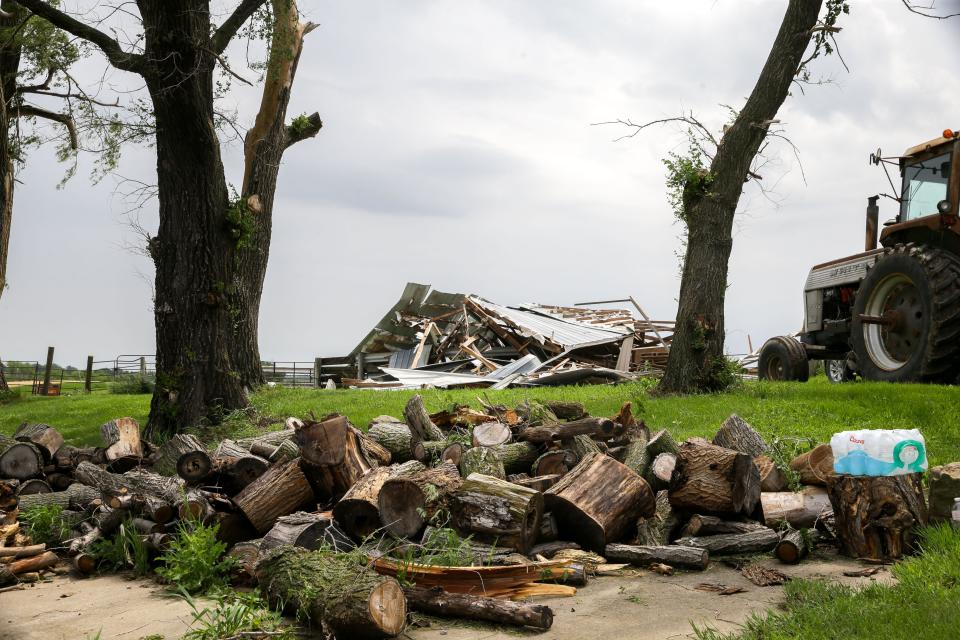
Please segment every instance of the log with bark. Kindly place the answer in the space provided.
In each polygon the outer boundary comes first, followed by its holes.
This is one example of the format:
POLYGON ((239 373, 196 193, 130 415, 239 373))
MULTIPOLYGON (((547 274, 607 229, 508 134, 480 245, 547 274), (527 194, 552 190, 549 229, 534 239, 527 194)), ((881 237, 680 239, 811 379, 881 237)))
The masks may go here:
POLYGON ((784 531, 779 541, 774 549, 774 555, 782 562, 786 564, 797 564, 808 555, 810 549, 809 538, 804 536, 801 531, 793 529, 789 529, 784 531))
POLYGON ((439 441, 421 441, 416 443, 413 447, 413 459, 414 459, 426 465, 432 465, 436 462, 449 462, 459 466, 464 450, 464 446, 458 442, 449 442, 445 440, 439 441))
POLYGON ((81 462, 77 467, 74 474, 78 482, 108 493, 129 493, 156 496, 172 504, 178 501, 185 488, 182 479, 169 477, 143 470, 133 470, 123 474, 115 474, 104 470, 90 462, 81 462))
POLYGON ((351 431, 358 439, 361 451, 372 466, 387 466, 391 464, 393 460, 391 452, 385 447, 381 445, 375 440, 369 437, 363 432, 351 425, 351 431))
POLYGON ((222 487, 227 494, 231 495, 240 491, 267 471, 269 464, 267 460, 250 452, 231 440, 222 440, 213 453, 211 473, 206 482, 215 484, 222 487))
MULTIPOLYGON (((601 450, 601 444, 586 435, 576 435, 569 441, 563 443, 564 448, 569 452, 573 454, 572 467, 581 460, 588 454, 593 453, 603 453, 606 449, 605 445, 601 450)), ((547 474, 537 474, 541 476, 547 474)))
POLYGON ((658 546, 615 544, 606 545, 603 554, 608 561, 628 562, 640 566, 648 566, 652 564, 662 563, 672 566, 700 570, 705 570, 709 563, 710 552, 705 548, 693 546, 673 545, 658 546))
POLYGON ((583 404, 579 402, 569 401, 549 401, 544 404, 558 419, 571 421, 578 420, 588 416, 588 414, 583 404))
POLYGON ((712 444, 746 454, 752 458, 762 455, 768 450, 767 445, 760 434, 755 430, 744 420, 736 414, 731 414, 724 422, 712 440, 712 444))
POLYGON ((174 506, 180 519, 203 523, 208 523, 212 521, 215 511, 208 498, 206 492, 195 489, 187 489, 174 504, 174 506))
POLYGON ((520 432, 518 440, 536 443, 545 443, 555 440, 565 440, 570 439, 577 435, 587 435, 602 439, 609 439, 617 434, 617 426, 612 420, 605 418, 584 418, 579 420, 565 423, 547 424, 534 427, 528 427, 520 432))
POLYGON ((10 563, 0 564, 0 586, 4 586, 17 582, 17 576, 27 573, 34 572, 49 568, 55 565, 59 560, 58 556, 52 551, 47 551, 38 555, 17 560, 10 563))
POLYGON ((818 522, 830 517, 833 510, 827 490, 817 486, 806 486, 799 492, 767 492, 761 493, 761 509, 763 514, 764 522, 768 527, 777 528, 786 523, 795 528, 814 528, 818 522))
POLYGON ((762 492, 777 492, 784 491, 787 487, 787 480, 786 476, 776 463, 768 456, 762 455, 754 458, 754 463, 757 467, 760 474, 760 484, 762 492))
POLYGON ((516 442, 497 446, 496 450, 504 464, 505 471, 509 474, 529 472, 532 465, 539 455, 539 450, 537 446, 528 442, 516 442))
POLYGON ((698 547, 706 549, 713 555, 720 555, 743 554, 771 551, 779 541, 779 536, 776 531, 768 528, 764 528, 743 533, 685 537, 676 540, 675 545, 698 547))
POLYGON ((552 626, 553 612, 547 605, 513 602, 509 600, 473 595, 450 593, 439 587, 429 588, 409 587, 404 589, 408 606, 412 610, 433 615, 491 622, 498 624, 507 624, 533 627, 539 629, 548 629, 552 626))
POLYGON ((555 540, 553 541, 540 543, 535 545, 531 549, 528 556, 535 560, 538 556, 546 558, 552 558, 559 552, 565 550, 577 550, 581 549, 580 545, 571 541, 565 541, 555 540))
POLYGON ((833 457, 831 444, 821 444, 813 449, 798 456, 790 462, 790 468, 799 473, 802 484, 826 486, 835 475, 833 468, 833 457))
POLYGON ((313 551, 287 546, 281 546, 264 553, 257 566, 257 575, 261 591, 272 605, 329 629, 337 638, 386 638, 398 635, 406 624, 407 605, 403 591, 396 579, 377 574, 351 556, 321 551, 313 551))
POLYGON ((639 517, 652 517, 656 511, 655 496, 645 481, 624 465, 604 455, 594 453, 587 456, 544 494, 547 508, 557 519, 562 537, 576 541, 588 549, 601 552, 608 543, 620 541, 630 532, 639 517))
POLYGON ((748 514, 753 512, 760 498, 760 483, 759 472, 749 455, 707 443, 689 441, 680 446, 670 488, 669 498, 674 508, 706 511, 715 513, 748 514))
POLYGON ((288 545, 313 550, 323 547, 336 552, 348 552, 356 546, 349 536, 337 527, 332 516, 316 513, 297 512, 280 517, 269 531, 262 537, 261 552, 283 545, 288 545))
POLYGON ((549 450, 539 455, 530 468, 530 472, 533 476, 556 475, 563 476, 569 471, 570 467, 576 464, 576 462, 568 451, 561 449, 549 450))
POLYGON ((369 460, 363 450, 360 438, 346 422, 345 418, 339 417, 320 423, 310 423, 327 425, 327 434, 330 438, 329 444, 340 447, 338 453, 328 452, 320 456, 315 448, 311 455, 314 460, 328 460, 323 464, 313 464, 304 458, 302 468, 318 497, 331 497, 337 499, 341 497, 358 481, 376 465, 369 460), (342 438, 335 434, 342 433, 342 438))
POLYGON ((206 472, 198 473, 196 478, 183 478, 189 481, 197 481, 203 478, 209 471, 210 462, 203 445, 195 436, 188 434, 176 434, 160 446, 154 459, 152 469, 158 473, 169 476, 178 475, 178 462, 184 454, 200 452, 206 460, 206 472))
POLYGON ((651 517, 641 517, 638 521, 637 525, 636 544, 644 546, 660 546, 669 544, 674 530, 678 527, 679 521, 669 501, 667 490, 661 490, 656 493, 656 511, 651 517))
POLYGON ((262 539, 253 539, 239 542, 230 548, 226 555, 232 558, 236 561, 236 567, 232 575, 231 583, 250 584, 256 581, 256 566, 260 556, 260 548, 262 543, 262 539))
POLYGON ((286 439, 275 445, 265 442, 254 442, 250 443, 249 448, 250 453, 266 459, 271 463, 282 463, 293 459, 299 457, 299 448, 293 440, 286 439))
POLYGON ((65 473, 55 472, 56 473, 46 474, 46 479, 53 491, 60 491, 64 490, 76 482, 72 476, 65 473))
POLYGON ((309 482, 300 467, 299 458, 272 467, 244 489, 241 493, 234 497, 235 504, 243 512, 259 533, 264 534, 270 530, 279 517, 291 513, 314 499, 314 493, 309 482))
POLYGON ((345 532, 356 540, 361 541, 383 527, 378 504, 379 495, 384 483, 391 477, 399 478, 412 476, 425 470, 424 465, 414 460, 389 467, 379 467, 371 470, 353 485, 333 508, 333 514, 336 521, 345 532))
POLYGON ((378 507, 381 520, 387 530, 398 537, 415 538, 437 511, 446 504, 448 495, 460 487, 462 480, 457 467, 450 463, 442 463, 435 467, 405 478, 391 478, 384 482, 378 497, 378 507))
POLYGON ((144 456, 143 447, 141 443, 139 425, 132 417, 122 417, 103 424, 100 428, 102 438, 104 442, 104 457, 109 462, 130 457, 138 459, 144 456))
POLYGON ((644 478, 651 460, 647 449, 648 443, 648 439, 645 432, 641 431, 633 435, 630 443, 625 446, 625 451, 623 459, 623 463, 629 468, 642 477, 644 478))
POLYGON ((74 483, 65 490, 43 494, 36 494, 20 497, 20 509, 24 510, 39 506, 58 505, 61 509, 82 511, 93 501, 100 497, 101 492, 95 488, 79 483, 74 483))
POLYGON ((293 441, 297 427, 303 424, 299 419, 293 418, 288 418, 285 429, 264 433, 260 435, 237 439, 237 443, 244 448, 250 448, 254 446, 265 446, 278 447, 284 442, 289 441, 293 441))
POLYGON ((540 529, 544 508, 543 494, 538 491, 510 483, 502 479, 474 472, 464 479, 460 487, 451 494, 449 504, 452 526, 463 535, 469 535, 476 540, 514 549, 526 554, 536 541, 540 529))
POLYGON ((471 436, 473 447, 492 447, 504 444, 510 441, 512 435, 509 426, 500 422, 493 421, 476 425, 473 429, 471 436))
POLYGON ((393 462, 403 462, 413 458, 413 450, 412 435, 409 427, 405 423, 398 422, 373 422, 366 433, 369 437, 391 452, 393 462))
POLYGON ((47 494, 52 492, 50 485, 44 480, 37 478, 22 481, 18 488, 18 496, 22 497, 27 495, 40 494, 47 494))
POLYGON ((768 529, 762 524, 751 521, 731 521, 708 515, 693 514, 688 520, 682 532, 682 537, 746 533, 757 530, 768 529))
POLYGON ((21 442, 0 434, 0 478, 24 480, 40 475, 45 464, 40 448, 30 442, 21 442))
POLYGON ((914 549, 918 530, 927 524, 928 518, 921 479, 922 473, 887 477, 836 476, 827 487, 834 513, 836 534, 841 544, 841 551, 852 557, 886 561, 897 560, 914 549))
POLYGON ((444 439, 444 434, 431 420, 429 414, 426 410, 422 397, 418 394, 414 394, 410 399, 405 406, 404 413, 405 422, 409 427, 415 441, 435 441, 444 439))
POLYGON ((40 423, 35 424, 23 423, 14 433, 14 439, 24 442, 31 442, 39 448, 44 459, 45 463, 50 463, 59 449, 64 445, 64 437, 54 428, 48 425, 40 423))
POLYGON ((348 437, 351 432, 349 423, 343 415, 338 415, 320 422, 309 420, 305 421, 295 434, 295 441, 300 447, 302 460, 311 465, 328 467, 342 464, 344 460, 348 437))
POLYGON ((459 465, 460 472, 462 477, 466 478, 472 474, 477 473, 505 480, 506 476, 503 463, 496 449, 479 446, 469 449, 463 453, 459 465))

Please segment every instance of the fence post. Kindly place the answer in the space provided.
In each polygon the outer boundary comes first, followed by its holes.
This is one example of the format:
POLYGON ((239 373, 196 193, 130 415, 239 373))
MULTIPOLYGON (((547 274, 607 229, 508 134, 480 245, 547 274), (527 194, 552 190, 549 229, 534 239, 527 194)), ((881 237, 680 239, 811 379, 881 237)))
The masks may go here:
POLYGON ((140 375, 141 379, 145 378, 146 376, 146 368, 145 357, 141 355, 140 360, 140 375))
POLYGON ((320 388, 320 379, 322 367, 322 357, 316 357, 314 361, 314 377, 313 384, 314 388, 320 388))
POLYGON ((48 394, 51 377, 52 368, 54 356, 54 346, 49 346, 47 356, 45 367, 44 378, 42 389, 42 395, 47 396, 48 394))
POLYGON ((86 392, 88 393, 92 392, 92 375, 94 358, 92 355, 88 355, 85 376, 85 383, 84 387, 86 392))

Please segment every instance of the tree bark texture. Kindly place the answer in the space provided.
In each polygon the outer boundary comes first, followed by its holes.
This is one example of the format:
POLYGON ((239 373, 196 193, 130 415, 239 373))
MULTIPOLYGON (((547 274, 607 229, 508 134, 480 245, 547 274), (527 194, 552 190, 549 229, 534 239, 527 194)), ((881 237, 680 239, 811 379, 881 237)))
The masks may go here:
POLYGON ((769 527, 776 528, 781 526, 785 523, 795 528, 813 528, 820 521, 833 516, 833 509, 830 499, 826 490, 820 487, 809 486, 798 492, 761 492, 761 508, 765 524, 769 527))
POLYGON ((402 422, 378 422, 371 425, 367 432, 367 436, 374 440, 391 452, 393 462, 405 462, 413 457, 412 437, 410 428, 402 422))
POLYGON ((709 550, 699 547, 673 545, 659 546, 629 545, 622 544, 608 544, 604 550, 603 555, 609 561, 627 562, 640 566, 646 566, 656 563, 662 563, 675 567, 703 570, 707 568, 709 561, 709 550))
POLYGON ((761 435, 737 414, 731 414, 724 422, 712 440, 712 444, 741 452, 755 458, 767 451, 767 446, 761 435))
MULTIPOLYGON (((7 107, 12 102, 17 86, 17 74, 19 69, 22 50, 22 44, 20 39, 9 34, 9 30, 21 22, 22 16, 17 7, 11 7, 9 2, 2 2, 2 8, 6 11, 15 13, 9 17, 0 17, 0 27, 4 32, 3 41, 0 45, 0 106, 0 134, 0 300, 3 296, 7 285, 7 274, 15 179, 15 170, 10 142, 11 128, 7 122, 11 115, 7 107)), ((5 378, 0 368, 0 391, 8 390, 5 378)))
POLYGON ((53 457, 64 443, 64 438, 56 429, 48 425, 42 424, 32 424, 24 423, 14 432, 14 439, 26 442, 31 442, 39 448, 44 458, 45 463, 49 464, 53 459, 53 457))
POLYGON ((669 498, 675 508, 710 512, 748 515, 755 509, 760 496, 760 485, 759 472, 749 455, 707 443, 689 441, 681 445, 672 477, 669 498))
POLYGON ((724 308, 734 217, 744 184, 749 175, 751 164, 766 136, 769 125, 786 99, 811 37, 811 30, 816 24, 823 0, 790 0, 778 33, 754 89, 736 118, 723 135, 709 169, 712 180, 708 186, 689 185, 684 195, 683 212, 688 232, 675 327, 666 369, 658 388, 661 392, 672 393, 719 389, 726 385, 718 369, 725 364, 724 348, 724 308))
POLYGON ((314 513, 297 512, 280 517, 269 531, 263 537, 260 548, 261 553, 278 546, 287 545, 313 550, 323 545, 336 552, 345 552, 353 549, 355 545, 346 534, 337 528, 332 517, 314 513))
POLYGON ((437 511, 446 505, 449 494, 460 487, 462 479, 456 466, 451 463, 442 463, 436 467, 405 478, 390 478, 383 485, 378 496, 378 506, 381 519, 385 528, 398 537, 413 538, 419 534, 437 511))
POLYGON ((478 620, 520 626, 527 626, 539 629, 548 629, 552 626, 553 612, 547 605, 513 602, 509 600, 472 595, 450 593, 437 586, 430 589, 419 587, 410 587, 403 590, 407 599, 408 607, 412 610, 442 617, 464 618, 468 620, 478 620))
POLYGON ((264 475, 259 477, 234 498, 234 502, 261 534, 267 533, 280 516, 289 514, 314 499, 314 494, 310 484, 300 468, 298 459, 271 467, 264 475))
POLYGON ((386 481, 392 477, 408 477, 426 470, 424 465, 413 460, 390 467, 379 467, 371 470, 357 481, 343 496, 333 509, 333 514, 338 524, 347 534, 360 541, 374 533, 382 527, 378 501, 381 489, 386 481))
POLYGON ((524 554, 533 546, 539 532, 544 510, 543 494, 538 491, 517 485, 493 476, 475 473, 468 476, 450 499, 450 509, 453 525, 463 535, 471 535, 479 541, 512 548, 524 554))
POLYGON ((666 489, 656 492, 656 511, 651 517, 642 517, 638 520, 637 527, 636 543, 639 545, 654 546, 668 545, 672 536, 679 523, 678 519, 674 513, 666 489))
POLYGON ((744 533, 711 535, 707 536, 696 536, 680 538, 674 543, 677 545, 698 547, 706 549, 713 555, 741 554, 771 551, 779 541, 779 536, 775 530, 763 528, 744 533))
POLYGON ((467 478, 473 473, 478 473, 495 477, 501 480, 505 480, 506 476, 503 463, 496 449, 480 446, 476 446, 464 452, 460 459, 459 466, 462 477, 467 478))

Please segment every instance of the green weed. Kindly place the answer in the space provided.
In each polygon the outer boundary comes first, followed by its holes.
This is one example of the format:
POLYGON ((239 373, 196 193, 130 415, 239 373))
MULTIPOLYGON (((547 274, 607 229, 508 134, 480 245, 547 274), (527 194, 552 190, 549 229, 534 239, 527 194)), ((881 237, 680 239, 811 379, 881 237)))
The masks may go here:
POLYGON ((236 563, 233 558, 224 556, 227 545, 216 539, 218 524, 211 527, 197 523, 181 521, 177 535, 169 548, 161 557, 162 566, 157 569, 157 574, 170 585, 172 590, 183 591, 192 594, 209 592, 217 588, 225 588, 228 584, 229 575, 236 563))
POLYGON ((21 512, 19 518, 26 526, 27 533, 31 536, 32 541, 37 544, 45 544, 49 547, 61 546, 62 542, 70 537, 70 528, 65 524, 62 515, 64 510, 58 505, 44 505, 30 508, 21 512))
POLYGON ((181 590, 181 595, 191 607, 193 619, 190 630, 183 636, 184 640, 221 640, 227 638, 256 637, 267 637, 278 640, 293 640, 297 637, 278 613, 271 610, 262 599, 254 593, 226 592, 215 594, 215 606, 199 609, 199 603, 185 590, 181 590))

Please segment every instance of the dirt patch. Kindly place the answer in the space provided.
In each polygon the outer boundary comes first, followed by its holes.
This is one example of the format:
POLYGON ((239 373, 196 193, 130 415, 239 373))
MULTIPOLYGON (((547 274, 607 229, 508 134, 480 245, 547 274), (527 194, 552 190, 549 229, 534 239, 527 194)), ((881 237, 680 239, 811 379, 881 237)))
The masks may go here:
MULTIPOLYGON (((772 608, 783 602, 783 587, 757 587, 734 570, 716 561, 705 572, 684 572, 667 578, 644 570, 629 571, 625 576, 595 579, 574 597, 541 600, 553 608, 556 621, 547 636, 552 640, 623 640, 664 640, 690 637, 693 624, 731 631, 752 613, 772 608), (745 592, 726 596, 694 589, 700 583, 717 583, 744 588, 745 592)), ((101 639, 137 640, 154 633, 168 640, 182 637, 192 620, 190 607, 181 599, 168 597, 155 583, 145 580, 130 580, 120 576, 109 576, 84 580, 64 577, 20 590, 0 594, 0 640, 84 640, 100 634, 101 639)), ((863 564, 831 555, 821 555, 798 566, 784 566, 774 561, 764 562, 792 577, 826 578, 850 585, 864 585, 874 581, 892 583, 890 572, 885 568, 871 578, 847 578, 841 574, 846 570, 863 568, 863 564)), ((515 630, 505 631, 472 623, 433 619, 429 628, 409 628, 406 635, 414 640, 506 640, 518 637, 515 630)))

